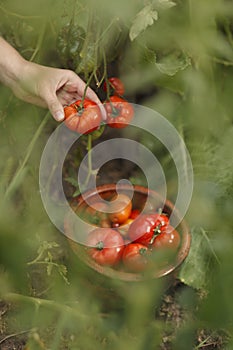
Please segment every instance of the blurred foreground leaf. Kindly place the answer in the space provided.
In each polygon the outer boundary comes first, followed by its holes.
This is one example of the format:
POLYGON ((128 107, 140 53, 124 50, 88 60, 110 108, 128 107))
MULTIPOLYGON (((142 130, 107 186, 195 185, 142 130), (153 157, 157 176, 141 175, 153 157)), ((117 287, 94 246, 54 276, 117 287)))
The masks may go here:
POLYGON ((180 280, 184 283, 196 289, 206 288, 210 276, 210 272, 213 268, 213 260, 219 262, 218 258, 213 248, 210 240, 203 228, 195 228, 192 232, 192 239, 191 248, 189 254, 180 271, 179 276, 180 280))
POLYGON ((172 53, 159 60, 161 61, 156 62, 156 66, 159 70, 162 73, 170 76, 174 76, 178 71, 183 70, 188 67, 191 63, 190 58, 186 55, 183 53, 180 55, 178 57, 176 53, 172 53))
POLYGON ((170 0, 154 0, 154 2, 156 6, 157 7, 161 9, 168 9, 176 5, 176 3, 170 0))
POLYGON ((153 9, 152 5, 147 5, 137 14, 130 29, 129 35, 130 37, 131 42, 132 41, 142 32, 149 26, 151 26, 158 18, 158 13, 157 11, 153 9))

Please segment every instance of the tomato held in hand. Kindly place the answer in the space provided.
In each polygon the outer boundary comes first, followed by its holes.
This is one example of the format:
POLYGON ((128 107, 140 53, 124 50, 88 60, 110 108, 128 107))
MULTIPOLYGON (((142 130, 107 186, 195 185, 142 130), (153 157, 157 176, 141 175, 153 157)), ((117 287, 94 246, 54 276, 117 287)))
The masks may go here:
POLYGON ((151 247, 156 249, 177 250, 180 244, 180 236, 177 230, 176 230, 170 225, 166 226, 161 229, 161 233, 155 237, 151 247))
POLYGON ((125 266, 129 271, 135 272, 139 272, 143 271, 147 268, 148 268, 149 263, 148 256, 149 251, 147 247, 139 243, 131 243, 127 245, 126 245, 123 252, 122 259, 125 266))
MULTIPOLYGON (((124 94, 125 90, 123 82, 120 79, 116 77, 112 77, 108 79, 110 89, 110 93, 115 95, 119 95, 122 96, 124 94)), ((107 85, 105 81, 103 88, 105 92, 106 90, 107 92, 107 85)))
POLYGON ((121 259, 124 248, 124 241, 122 237, 119 232, 110 228, 97 228, 89 233, 86 244, 90 247, 87 251, 91 258, 101 265, 112 266, 116 265, 121 259))
POLYGON ((131 240, 144 245, 149 246, 153 241, 154 243, 153 237, 157 236, 160 232, 161 228, 165 227, 167 226, 169 222, 169 218, 164 214, 143 214, 139 216, 138 216, 130 226, 129 228, 128 235, 131 240))
POLYGON ((112 223, 117 224, 122 224, 127 221, 131 213, 132 207, 132 203, 130 199, 127 195, 123 194, 119 194, 115 196, 114 196, 110 202, 109 205, 109 218, 112 223))
POLYGON ((84 99, 84 101, 78 100, 74 103, 64 108, 65 119, 65 123, 68 128, 81 134, 87 134, 99 128, 101 121, 101 111, 96 103, 88 99, 84 99))
POLYGON ((123 99, 117 96, 111 96, 108 101, 106 101, 104 105, 106 110, 107 117, 107 121, 106 121, 109 126, 113 128, 123 128, 127 126, 130 123, 134 116, 134 111, 133 107, 130 103, 123 99))

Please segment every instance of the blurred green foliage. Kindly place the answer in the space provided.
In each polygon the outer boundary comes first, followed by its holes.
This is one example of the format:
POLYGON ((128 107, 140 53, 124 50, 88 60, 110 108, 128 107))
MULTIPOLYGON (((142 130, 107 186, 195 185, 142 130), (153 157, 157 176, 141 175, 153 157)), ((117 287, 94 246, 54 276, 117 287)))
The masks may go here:
MULTIPOLYGON (((49 66, 63 67, 61 58, 56 48, 57 35, 64 25, 72 22, 82 26, 88 35, 88 18, 94 14, 97 34, 89 44, 95 49, 94 66, 98 80, 102 78, 105 56, 109 66, 115 65, 125 85, 130 100, 155 109, 167 118, 177 129, 184 139, 192 158, 195 180, 193 198, 186 218, 195 235, 196 231, 200 235, 193 240, 192 264, 183 268, 183 280, 194 287, 203 286, 207 292, 203 298, 197 298, 196 292, 188 290, 179 296, 182 304, 192 315, 188 321, 178 327, 154 316, 166 287, 166 282, 158 280, 132 284, 103 278, 84 266, 70 250, 65 240, 50 222, 41 202, 38 181, 40 158, 47 139, 57 125, 48 115, 45 111, 17 100, 4 86, 0 86, 0 139, 1 145, 0 170, 1 174, 0 187, 1 200, 0 217, 0 296, 16 305, 9 320, 9 329, 15 331, 28 330, 30 349, 122 349, 159 349, 165 333, 173 334, 170 345, 172 349, 199 349, 195 335, 200 328, 212 330, 224 329, 228 337, 232 336, 233 302, 232 298, 233 280, 232 274, 233 178, 232 148, 233 144, 233 98, 233 2, 225 0, 155 0, 141 1, 69 0, 31 1, 1 0, 0 5, 0 33, 28 59, 49 66), (50 241, 49 254, 41 256, 41 264, 30 265, 44 244, 50 241), (201 232, 205 234, 206 245, 201 239, 201 232), (48 267, 52 261, 54 268, 48 267)), ((171 159, 165 159, 164 164, 172 197, 174 176, 171 159)), ((88 76, 85 61, 80 75, 88 76)), ((148 147, 156 152, 157 143, 152 141, 148 147)), ((149 143, 148 136, 143 141, 143 134, 140 141, 149 143)), ((76 60, 87 60, 85 55, 76 60)))

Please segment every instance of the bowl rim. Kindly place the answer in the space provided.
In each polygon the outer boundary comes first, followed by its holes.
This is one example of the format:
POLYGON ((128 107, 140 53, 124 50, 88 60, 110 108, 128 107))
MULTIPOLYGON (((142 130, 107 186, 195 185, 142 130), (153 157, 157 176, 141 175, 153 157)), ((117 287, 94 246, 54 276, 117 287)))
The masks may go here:
MULTIPOLYGON (((84 263, 99 273, 108 277, 119 279, 125 281, 142 281, 146 279, 154 279, 164 277, 176 271, 184 261, 189 253, 191 242, 191 235, 190 230, 185 220, 183 218, 179 224, 179 232, 181 235, 181 243, 174 263, 168 265, 152 273, 134 272, 128 272, 101 265, 95 262, 86 252, 87 247, 72 240, 70 234, 68 240, 73 251, 84 263)), ((98 186, 94 189, 89 190, 81 194, 74 198, 74 203, 76 204, 76 208, 85 202, 85 198, 91 197, 97 194, 102 194, 106 192, 111 192, 116 191, 116 188, 121 191, 132 189, 132 185, 124 184, 106 184, 98 186)), ((134 192, 153 197, 162 198, 156 191, 140 185, 133 185, 134 192)), ((164 206, 172 210, 179 217, 180 215, 178 211, 170 200, 166 199, 164 205, 164 206)), ((88 224, 94 228, 96 228, 96 226, 88 224)))

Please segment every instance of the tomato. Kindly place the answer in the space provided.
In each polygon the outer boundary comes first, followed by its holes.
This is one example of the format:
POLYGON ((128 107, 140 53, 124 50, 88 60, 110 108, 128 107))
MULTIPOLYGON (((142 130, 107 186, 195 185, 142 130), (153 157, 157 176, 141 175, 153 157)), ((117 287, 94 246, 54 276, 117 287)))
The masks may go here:
POLYGON ((167 226, 169 222, 169 217, 164 214, 158 214, 154 213, 156 214, 143 214, 137 217, 134 221, 130 226, 129 228, 128 235, 131 240, 144 245, 148 246, 153 242, 154 242, 153 238, 160 233, 161 228, 167 226))
POLYGON ((114 196, 110 202, 109 205, 109 218, 113 224, 123 224, 130 216, 132 208, 132 203, 130 199, 127 195, 123 194, 119 194, 115 196, 114 196))
POLYGON ((168 249, 177 250, 180 244, 180 235, 177 230, 176 230, 170 225, 166 226, 161 229, 161 233, 155 237, 151 247, 157 249, 168 249))
POLYGON ((97 228, 90 232, 87 238, 87 245, 91 247, 87 251, 91 258, 101 265, 113 266, 117 264, 121 259, 124 248, 124 241, 122 237, 119 232, 110 228, 97 228))
POLYGON ((117 96, 111 96, 108 101, 106 101, 104 105, 106 110, 107 118, 106 122, 110 127, 115 128, 123 128, 127 126, 130 123, 134 116, 134 111, 133 107, 130 103, 123 99, 117 96))
POLYGON ((133 209, 131 213, 130 218, 134 220, 135 219, 140 215, 140 210, 138 209, 133 209))
MULTIPOLYGON (((125 90, 123 82, 118 78, 116 77, 112 77, 108 79, 108 80, 110 87, 110 92, 115 95, 120 95, 122 96, 124 94, 125 90), (114 91, 111 91, 112 90, 114 91)), ((107 85, 105 81, 103 88, 105 92, 106 90, 107 92, 107 85)))
POLYGON ((131 243, 127 245, 126 245, 123 252, 122 259, 125 266, 129 271, 136 272, 140 272, 144 270, 148 267, 149 260, 148 259, 148 255, 149 251, 147 247, 139 243, 131 243))
POLYGON ((88 99, 84 99, 84 101, 78 100, 74 103, 64 108, 65 118, 65 123, 68 128, 81 134, 87 134, 99 128, 101 121, 101 111, 96 103, 88 99))
POLYGON ((111 227, 110 220, 109 222, 107 211, 108 213, 108 205, 104 202, 100 202, 102 201, 94 203, 93 202, 93 206, 88 206, 85 211, 83 215, 87 222, 95 225, 101 227, 111 227))

